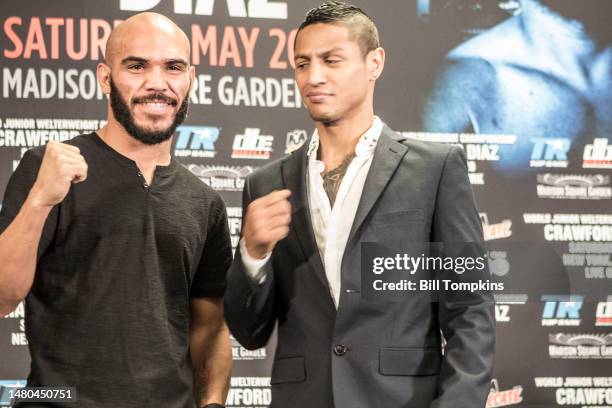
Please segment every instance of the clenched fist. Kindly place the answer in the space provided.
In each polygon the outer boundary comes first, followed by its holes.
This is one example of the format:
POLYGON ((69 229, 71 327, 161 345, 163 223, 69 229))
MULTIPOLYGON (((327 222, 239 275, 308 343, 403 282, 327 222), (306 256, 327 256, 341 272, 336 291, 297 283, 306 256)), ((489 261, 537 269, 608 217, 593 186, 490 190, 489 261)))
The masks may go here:
POLYGON ((54 141, 50 141, 46 146, 44 156, 35 182, 31 190, 31 198, 38 204, 42 206, 53 206, 63 201, 70 189, 71 184, 81 182, 85 180, 87 176, 87 163, 77 147, 54 141))
POLYGON ((250 203, 247 209, 244 222, 243 235, 245 242, 247 251, 250 256, 257 259, 262 259, 272 250, 278 241, 286 237, 289 232, 289 225, 291 221, 291 206, 288 199, 291 193, 289 190, 278 190, 257 199, 250 203))

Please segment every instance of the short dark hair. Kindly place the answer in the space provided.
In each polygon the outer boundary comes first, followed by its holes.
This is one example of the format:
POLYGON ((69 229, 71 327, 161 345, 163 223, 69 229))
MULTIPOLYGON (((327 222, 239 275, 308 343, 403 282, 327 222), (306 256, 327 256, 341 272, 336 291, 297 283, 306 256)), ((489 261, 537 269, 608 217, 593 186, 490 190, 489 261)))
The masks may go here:
POLYGON ((342 25, 348 28, 352 38, 357 40, 364 56, 371 51, 380 47, 380 42, 377 28, 372 19, 361 9, 351 4, 340 1, 327 1, 319 6, 308 11, 304 20, 299 27, 297 33, 307 26, 319 23, 328 24, 337 24, 342 25))

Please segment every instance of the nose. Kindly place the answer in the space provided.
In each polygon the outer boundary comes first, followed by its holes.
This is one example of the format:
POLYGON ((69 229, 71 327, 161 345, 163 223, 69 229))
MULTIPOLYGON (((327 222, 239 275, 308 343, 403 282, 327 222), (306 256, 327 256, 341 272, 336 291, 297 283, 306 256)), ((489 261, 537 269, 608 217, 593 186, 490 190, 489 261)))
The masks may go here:
POLYGON ((316 62, 311 62, 309 66, 308 73, 307 72, 308 78, 308 83, 312 86, 316 86, 324 84, 326 81, 325 71, 324 66, 316 62))
POLYGON ((167 88, 167 84, 165 76, 163 70, 159 67, 152 67, 146 74, 145 87, 148 91, 165 91, 167 88))

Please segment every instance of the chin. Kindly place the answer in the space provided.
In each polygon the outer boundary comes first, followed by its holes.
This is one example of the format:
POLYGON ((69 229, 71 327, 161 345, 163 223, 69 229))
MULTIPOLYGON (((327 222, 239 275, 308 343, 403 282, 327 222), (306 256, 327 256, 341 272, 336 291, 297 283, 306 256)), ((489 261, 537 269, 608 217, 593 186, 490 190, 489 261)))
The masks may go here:
POLYGON ((136 122, 135 124, 139 127, 148 131, 153 132, 157 132, 164 131, 170 128, 173 122, 172 120, 165 120, 161 121, 154 121, 136 122))
POLYGON ((321 122, 325 123, 332 122, 336 121, 337 119, 332 113, 328 112, 313 111, 309 111, 309 116, 310 114, 311 119, 317 122, 321 122))

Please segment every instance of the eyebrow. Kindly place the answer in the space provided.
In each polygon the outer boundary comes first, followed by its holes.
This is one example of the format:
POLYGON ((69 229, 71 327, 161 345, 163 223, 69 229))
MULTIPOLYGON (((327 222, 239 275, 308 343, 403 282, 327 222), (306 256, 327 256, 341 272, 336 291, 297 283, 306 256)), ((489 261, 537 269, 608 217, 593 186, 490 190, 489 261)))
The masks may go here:
MULTIPOLYGON (((320 53, 317 53, 316 56, 320 58, 325 58, 332 54, 339 52, 343 52, 345 50, 340 47, 336 47, 331 49, 320 53)), ((304 54, 296 54, 294 57, 295 60, 301 59, 310 60, 310 57, 304 54)))
POLYGON ((133 63, 135 62, 146 63, 149 61, 146 59, 141 57, 133 56, 129 56, 121 60, 122 65, 123 64, 133 63))
POLYGON ((186 60, 178 58, 173 58, 175 59, 169 59, 164 62, 167 64, 177 64, 185 66, 188 66, 189 64, 186 60))
MULTIPOLYGON (((140 57, 134 56, 128 56, 121 61, 122 64, 137 63, 148 63, 149 61, 148 59, 140 57)), ((163 62, 166 64, 177 64, 185 66, 189 65, 187 61, 183 59, 179 58, 171 58, 173 59, 168 59, 163 62)))

